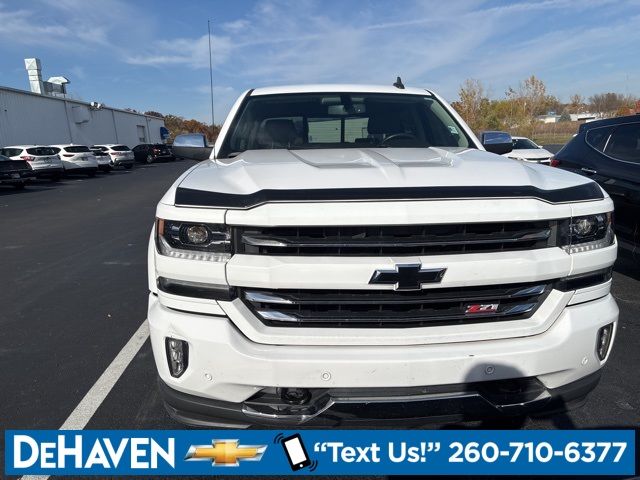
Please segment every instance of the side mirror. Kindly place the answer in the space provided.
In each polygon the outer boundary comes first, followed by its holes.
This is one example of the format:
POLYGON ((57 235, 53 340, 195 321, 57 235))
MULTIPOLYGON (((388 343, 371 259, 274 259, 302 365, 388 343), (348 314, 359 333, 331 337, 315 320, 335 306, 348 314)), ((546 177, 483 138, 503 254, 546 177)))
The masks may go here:
POLYGON ((175 137, 172 148, 173 152, 176 157, 190 159, 198 161, 209 159, 213 148, 209 146, 205 135, 197 133, 192 134, 183 134, 175 137))
POLYGON ((486 132, 482 132, 481 137, 482 144, 487 151, 497 154, 503 154, 511 152, 513 149, 513 141, 511 136, 508 132, 494 131, 488 131, 486 132))

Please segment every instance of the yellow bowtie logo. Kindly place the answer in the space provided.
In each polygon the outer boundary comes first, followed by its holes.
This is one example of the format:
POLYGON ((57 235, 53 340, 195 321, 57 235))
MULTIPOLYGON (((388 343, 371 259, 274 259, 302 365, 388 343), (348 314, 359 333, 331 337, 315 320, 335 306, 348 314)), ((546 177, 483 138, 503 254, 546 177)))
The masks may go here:
POLYGON ((211 445, 203 445, 191 446, 188 451, 185 460, 200 460, 211 461, 212 465, 221 466, 238 466, 240 460, 253 461, 259 461, 262 457, 266 449, 267 445, 238 445, 238 440, 213 440, 211 445))

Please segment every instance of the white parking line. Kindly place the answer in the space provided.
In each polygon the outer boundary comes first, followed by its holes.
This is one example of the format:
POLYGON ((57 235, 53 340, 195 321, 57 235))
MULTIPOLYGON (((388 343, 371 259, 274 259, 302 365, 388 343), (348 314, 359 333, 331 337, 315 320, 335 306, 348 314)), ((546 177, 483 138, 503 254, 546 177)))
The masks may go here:
MULTIPOLYGON (((95 383, 69 416, 60 428, 60 430, 80 430, 84 429, 99 407, 117 382, 149 336, 149 330, 147 320, 145 320, 95 383)), ((20 478, 23 480, 46 480, 50 476, 38 475, 27 475, 20 478)))
POLYGON ((149 336, 149 330, 147 321, 145 320, 133 335, 81 401, 59 429, 62 430, 82 430, 90 420, 122 374, 138 352, 149 336))

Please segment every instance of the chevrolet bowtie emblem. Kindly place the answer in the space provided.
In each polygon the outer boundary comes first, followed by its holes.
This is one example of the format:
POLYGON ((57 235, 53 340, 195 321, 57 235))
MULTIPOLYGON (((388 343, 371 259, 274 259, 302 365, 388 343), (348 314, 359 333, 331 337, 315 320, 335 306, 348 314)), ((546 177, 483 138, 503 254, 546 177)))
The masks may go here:
POLYGON ((211 461, 213 465, 220 466, 238 466, 240 460, 255 461, 259 461, 262 457, 266 449, 267 445, 238 445, 238 440, 213 440, 211 445, 203 445, 191 446, 188 451, 185 460, 206 460, 211 461))
POLYGON ((440 283, 446 271, 446 268, 423 269, 421 264, 395 264, 395 270, 376 270, 369 281, 370 284, 389 284, 394 285, 394 289, 402 291, 421 290, 422 284, 431 283, 440 283))

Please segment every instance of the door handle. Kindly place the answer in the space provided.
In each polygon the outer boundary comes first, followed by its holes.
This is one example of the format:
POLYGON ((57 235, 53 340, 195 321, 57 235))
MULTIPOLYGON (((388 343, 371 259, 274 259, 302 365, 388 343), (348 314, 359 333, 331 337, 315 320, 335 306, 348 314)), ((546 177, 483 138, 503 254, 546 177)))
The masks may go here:
POLYGON ((582 171, 584 172, 592 175, 597 173, 597 171, 592 169, 582 167, 581 170, 582 171))

